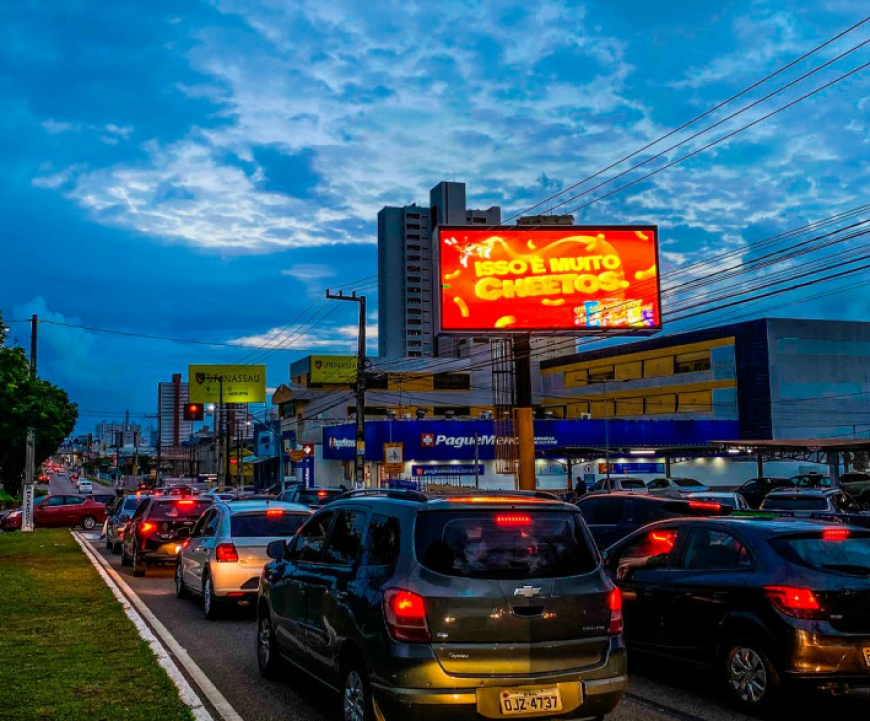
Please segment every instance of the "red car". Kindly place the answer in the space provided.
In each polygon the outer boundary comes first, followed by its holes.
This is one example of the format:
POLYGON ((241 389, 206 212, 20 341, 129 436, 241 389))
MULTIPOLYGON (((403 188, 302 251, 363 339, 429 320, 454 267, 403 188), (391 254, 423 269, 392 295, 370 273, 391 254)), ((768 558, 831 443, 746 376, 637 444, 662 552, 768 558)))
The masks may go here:
MULTIPOLYGON (((105 505, 84 496, 72 495, 49 495, 37 500, 34 506, 34 525, 38 527, 71 527, 80 526, 88 530, 92 530, 106 519, 106 510, 105 505)), ((0 528, 4 531, 21 530, 22 513, 20 509, 6 515, 0 522, 0 528)))

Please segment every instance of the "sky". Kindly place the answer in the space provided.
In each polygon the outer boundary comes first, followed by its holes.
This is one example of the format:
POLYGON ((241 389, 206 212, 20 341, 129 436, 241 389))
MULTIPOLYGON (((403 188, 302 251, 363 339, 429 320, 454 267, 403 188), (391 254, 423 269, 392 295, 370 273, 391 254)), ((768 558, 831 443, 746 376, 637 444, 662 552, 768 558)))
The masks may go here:
MULTIPOLYGON (((470 207, 502 206, 504 217, 519 213, 665 134, 862 19, 867 5, 857 0, 555 2, 439 2, 318 0, 43 2, 24 0, 6 5, 0 24, 0 310, 19 342, 27 343, 31 313, 54 323, 224 344, 219 346, 158 341, 45 323, 40 326, 39 374, 66 388, 82 410, 78 432, 88 432, 99 420, 156 412, 156 384, 193 363, 266 362, 269 387, 288 381, 288 363, 312 351, 348 353, 355 349, 356 306, 321 301, 325 287, 359 289, 370 297, 369 338, 376 338, 376 215, 381 206, 425 203, 430 188, 443 179, 466 182, 470 207), (268 342, 282 350, 257 351, 268 342)), ((576 223, 656 223, 660 227, 662 277, 723 249, 742 253, 753 241, 860 205, 868 185, 870 72, 866 70, 686 161, 575 212, 576 223)), ((670 160, 758 117, 870 60, 870 44, 665 157, 670 160)), ((778 313, 803 317, 867 319, 870 296, 855 291, 791 305, 778 313)), ((870 22, 739 101, 745 105, 870 37, 870 22)), ((562 207, 566 210, 607 193, 609 186, 562 207)), ((743 106, 737 103, 710 116, 708 124, 743 106)), ((665 150, 669 141, 637 158, 665 150)))

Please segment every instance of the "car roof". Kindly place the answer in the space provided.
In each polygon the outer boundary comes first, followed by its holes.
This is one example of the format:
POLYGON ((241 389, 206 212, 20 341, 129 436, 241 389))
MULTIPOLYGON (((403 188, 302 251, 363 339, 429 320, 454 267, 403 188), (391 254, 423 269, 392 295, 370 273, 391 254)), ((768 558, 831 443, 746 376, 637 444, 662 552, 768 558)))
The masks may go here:
MULTIPOLYGON (((756 533, 767 535, 774 535, 778 533, 797 533, 818 531, 832 525, 823 521, 789 517, 739 516, 700 516, 680 518, 658 521, 648 525, 639 530, 671 525, 679 525, 690 524, 709 526, 717 526, 734 529, 741 532, 756 533)), ((866 531, 867 529, 846 524, 837 524, 837 528, 846 527, 866 531)))
POLYGON ((265 511, 271 508, 277 508, 288 512, 309 514, 312 512, 307 505, 278 501, 252 500, 248 501, 240 501, 223 503, 217 504, 228 511, 232 515, 236 515, 240 513, 265 511))
POLYGON ((731 497, 739 494, 735 491, 701 491, 693 492, 688 494, 688 498, 699 497, 731 497))
POLYGON ((831 495, 835 495, 840 492, 840 489, 833 489, 829 488, 825 489, 817 488, 792 488, 787 489, 776 489, 770 492, 767 497, 787 497, 791 496, 812 497, 825 497, 831 495))

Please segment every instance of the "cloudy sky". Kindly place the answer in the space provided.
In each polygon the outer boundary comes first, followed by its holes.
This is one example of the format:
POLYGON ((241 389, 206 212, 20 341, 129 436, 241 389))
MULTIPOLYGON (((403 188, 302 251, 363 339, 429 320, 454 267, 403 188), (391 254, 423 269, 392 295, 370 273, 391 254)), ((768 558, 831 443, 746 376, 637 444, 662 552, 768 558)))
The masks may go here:
MULTIPOLYGON (((0 21, 0 208, 0 310, 8 321, 38 316, 60 323, 227 344, 211 346, 142 339, 50 324, 41 325, 40 373, 66 387, 83 410, 80 431, 123 412, 155 412, 157 383, 195 362, 267 361, 271 387, 287 379, 287 364, 309 350, 352 351, 356 308, 320 305, 324 287, 361 288, 372 297, 371 333, 376 333, 376 213, 384 205, 426 201, 429 188, 443 179, 465 181, 472 206, 501 205, 509 216, 591 175, 744 88, 863 18, 867 5, 859 0, 538 2, 419 2, 283 0, 104 2, 9 2, 0 21), (252 347, 282 341, 286 349, 265 354, 252 347)), ((674 274, 686 263, 866 203, 870 72, 864 72, 626 191, 586 204, 614 188, 608 185, 564 205, 583 223, 658 223, 663 241, 663 272, 674 274)), ((870 60, 870 44, 663 158, 675 159, 870 60)), ((870 22, 707 120, 713 122, 870 38, 870 22)), ((846 305, 836 295, 789 307, 784 315, 867 318, 868 298, 851 296, 846 305)), ((700 124, 638 157, 639 161, 690 135, 700 124)), ((27 326, 12 323, 12 336, 26 342, 27 326)))

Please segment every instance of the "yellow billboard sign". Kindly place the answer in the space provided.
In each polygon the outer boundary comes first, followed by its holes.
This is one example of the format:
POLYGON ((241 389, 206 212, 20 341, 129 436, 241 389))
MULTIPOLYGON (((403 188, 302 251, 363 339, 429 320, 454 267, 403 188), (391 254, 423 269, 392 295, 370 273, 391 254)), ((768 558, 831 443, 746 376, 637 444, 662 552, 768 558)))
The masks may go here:
POLYGON ((343 384, 355 382, 357 371, 357 356, 311 355, 309 361, 309 383, 343 384))
POLYGON ((265 403, 266 370, 264 365, 189 365, 189 403, 265 403))

